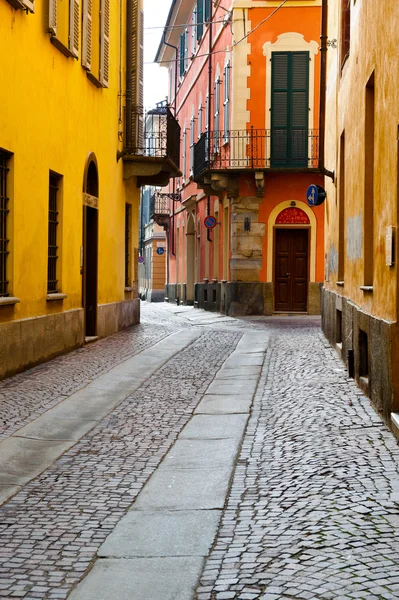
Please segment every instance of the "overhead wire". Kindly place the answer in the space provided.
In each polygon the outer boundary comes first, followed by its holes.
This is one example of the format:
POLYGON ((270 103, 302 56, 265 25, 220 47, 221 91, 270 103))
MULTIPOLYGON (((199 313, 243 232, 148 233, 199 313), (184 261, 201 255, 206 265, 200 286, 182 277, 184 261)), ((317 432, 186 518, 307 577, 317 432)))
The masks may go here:
MULTIPOLYGON (((254 32, 262 25, 270 19, 279 10, 285 5, 288 0, 283 0, 281 4, 275 8, 275 10, 241 38, 235 42, 233 42, 233 46, 235 47, 243 41, 250 35, 254 32)), ((213 55, 220 53, 225 53, 229 50, 226 47, 224 50, 214 51, 211 53, 197 54, 190 58, 191 62, 198 58, 213 55)), ((170 64, 172 63, 179 62, 181 58, 169 60, 145 62, 144 64, 162 64, 166 63, 170 64)), ((232 23, 240 21, 244 19, 235 19, 232 23)), ((223 21, 218 22, 225 22, 225 20, 221 20, 223 21)), ((179 26, 172 26, 175 27, 181 27, 179 26)), ((217 21, 213 21, 214 24, 217 21)))

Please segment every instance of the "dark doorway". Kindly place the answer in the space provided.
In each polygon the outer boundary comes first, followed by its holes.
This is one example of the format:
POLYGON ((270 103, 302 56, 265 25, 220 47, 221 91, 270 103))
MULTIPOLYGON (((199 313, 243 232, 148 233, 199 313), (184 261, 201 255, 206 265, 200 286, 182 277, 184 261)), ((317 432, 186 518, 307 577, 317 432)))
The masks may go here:
POLYGON ((276 229, 275 260, 275 310, 286 312, 307 312, 308 275, 308 229, 276 229))
POLYGON ((85 336, 88 337, 96 336, 97 326, 97 280, 98 246, 98 210, 88 206, 83 206, 83 304, 85 316, 85 336))

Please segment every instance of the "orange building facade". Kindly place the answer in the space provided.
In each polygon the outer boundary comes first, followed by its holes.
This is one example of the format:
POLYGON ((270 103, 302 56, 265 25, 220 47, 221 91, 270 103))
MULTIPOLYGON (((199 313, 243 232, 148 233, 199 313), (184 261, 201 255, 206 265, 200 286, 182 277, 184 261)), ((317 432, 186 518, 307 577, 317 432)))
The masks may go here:
POLYGON ((324 206, 309 207, 306 201, 306 191, 310 184, 323 184, 319 168, 319 120, 321 0, 289 0, 283 5, 273 0, 236 0, 227 4, 205 0, 183 0, 172 4, 156 60, 169 69, 169 102, 181 127, 180 177, 164 191, 171 197, 168 214, 154 215, 168 230, 168 275, 165 296, 172 302, 193 304, 205 309, 221 311, 231 315, 270 314, 277 312, 293 312, 315 314, 320 313, 320 291, 324 276, 324 206))

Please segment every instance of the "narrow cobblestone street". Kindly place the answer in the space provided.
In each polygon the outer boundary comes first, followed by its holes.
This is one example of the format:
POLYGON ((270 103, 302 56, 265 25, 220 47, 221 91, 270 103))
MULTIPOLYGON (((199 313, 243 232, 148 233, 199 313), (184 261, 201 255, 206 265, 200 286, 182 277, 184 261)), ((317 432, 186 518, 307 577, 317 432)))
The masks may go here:
POLYGON ((142 304, 141 324, 0 383, 0 593, 1 598, 96 600, 253 600, 354 598, 367 600, 399 598, 399 450, 395 439, 347 374, 340 360, 323 337, 318 317, 280 317, 235 319, 186 307, 142 304))

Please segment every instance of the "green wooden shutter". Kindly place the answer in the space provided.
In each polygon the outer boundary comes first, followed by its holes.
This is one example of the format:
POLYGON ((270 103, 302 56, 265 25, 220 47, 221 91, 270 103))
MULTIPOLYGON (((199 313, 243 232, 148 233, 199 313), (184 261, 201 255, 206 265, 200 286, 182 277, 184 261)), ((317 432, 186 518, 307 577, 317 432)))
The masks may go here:
POLYGON ((185 33, 184 33, 180 35, 180 76, 182 77, 184 73, 185 69, 185 33))
POLYGON ((291 167, 306 168, 308 164, 308 140, 309 84, 309 52, 277 52, 272 54, 272 87, 271 110, 271 167, 291 167))
POLYGON ((204 0, 204 19, 205 21, 209 21, 211 14, 211 0, 204 0))
POLYGON ((196 11, 197 17, 196 36, 198 41, 202 38, 203 32, 203 23, 204 9, 203 11, 204 5, 204 0, 197 0, 197 7, 196 11))
POLYGON ((297 52, 291 54, 291 113, 290 117, 291 133, 291 156, 292 166, 304 167, 308 167, 308 132, 309 110, 309 52, 297 52))

